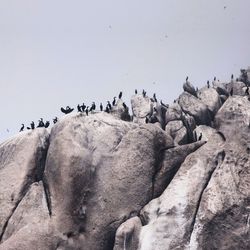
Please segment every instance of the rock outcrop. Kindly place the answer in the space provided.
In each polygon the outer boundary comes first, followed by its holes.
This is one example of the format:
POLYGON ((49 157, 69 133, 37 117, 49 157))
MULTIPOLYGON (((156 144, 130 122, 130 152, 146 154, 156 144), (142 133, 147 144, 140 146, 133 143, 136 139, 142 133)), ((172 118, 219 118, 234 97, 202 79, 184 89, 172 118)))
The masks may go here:
POLYGON ((214 82, 212 86, 195 91, 193 86, 185 84, 184 91, 175 103, 168 106, 144 95, 133 95, 132 102, 133 121, 121 98, 112 108, 111 113, 93 111, 87 116, 82 113, 72 113, 67 115, 53 126, 51 130, 43 128, 22 132, 0 145, 0 250, 46 249, 65 250, 159 250, 185 249, 189 250, 212 249, 250 249, 250 166, 249 162, 250 146, 250 102, 246 92, 247 79, 246 75, 240 80, 226 83, 214 82))

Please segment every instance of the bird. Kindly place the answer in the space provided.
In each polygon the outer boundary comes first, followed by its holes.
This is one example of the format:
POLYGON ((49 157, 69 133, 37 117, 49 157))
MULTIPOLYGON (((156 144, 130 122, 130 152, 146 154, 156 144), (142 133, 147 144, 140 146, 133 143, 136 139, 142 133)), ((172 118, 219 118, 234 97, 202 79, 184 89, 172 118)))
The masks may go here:
POLYGON ((114 97, 112 103, 113 106, 115 106, 116 101, 116 97, 114 97))
POLYGON ((68 114, 71 113, 74 109, 75 108, 70 108, 68 105, 65 110, 62 106, 61 109, 61 110, 64 114, 68 114))
POLYGON ((83 103, 81 107, 82 111, 83 113, 84 111, 86 107, 87 106, 83 103))
POLYGON ((123 104, 122 104, 125 110, 129 109, 128 108, 126 104, 125 103, 124 101, 123 104))
POLYGON ((200 133, 198 140, 199 142, 202 138, 202 133, 200 133))
POLYGON ((109 105, 107 104, 105 111, 105 112, 110 113, 109 105))
POLYGON ((135 94, 137 94, 138 93, 136 88, 135 90, 135 94))
POLYGON ((34 121, 32 121, 31 124, 31 129, 34 129, 35 127, 34 121))
POLYGON ((207 81, 207 82, 207 86, 209 89, 210 85, 209 81, 207 81))
POLYGON ((50 124, 49 120, 48 122, 47 120, 44 125, 45 128, 48 128, 50 124))
POLYGON ((88 116, 89 111, 89 107, 88 105, 85 111, 87 116, 88 116))
POLYGON ((233 94, 233 88, 231 88, 230 93, 231 97, 233 94))
POLYGON ((169 108, 169 105, 168 104, 164 104, 161 99, 160 103, 163 107, 168 108, 169 108))
POLYGON ((24 129, 24 125, 23 123, 19 131, 20 132, 22 132, 24 129))
POLYGON ((82 112, 81 106, 78 104, 77 107, 78 112, 82 112))
POLYGON ((93 102, 89 110, 89 112, 94 111, 96 108, 95 102, 93 102))
POLYGON ((249 95, 249 87, 248 85, 245 91, 245 94, 248 95, 249 95))
POLYGON ((233 80, 234 79, 234 75, 232 74, 231 76, 231 80, 233 80))
POLYGON ((143 88, 143 92, 142 93, 144 98, 146 96, 146 92, 143 88))
POLYGON ((186 83, 188 80, 188 75, 186 78, 186 83))
POLYGON ((57 124, 58 119, 56 116, 53 120, 54 125, 56 122, 57 124))
POLYGON ((38 126, 36 127, 44 127, 45 123, 44 125, 43 118, 40 118, 40 120, 38 120, 38 126))
POLYGON ((153 97, 155 102, 157 102, 156 94, 154 92, 153 97))
POLYGON ((100 111, 103 111, 103 106, 101 102, 100 105, 100 111))
POLYGON ((122 92, 120 92, 118 98, 121 99, 122 97, 122 92))
POLYGON ((110 111, 111 111, 112 107, 109 101, 107 101, 107 105, 110 111))

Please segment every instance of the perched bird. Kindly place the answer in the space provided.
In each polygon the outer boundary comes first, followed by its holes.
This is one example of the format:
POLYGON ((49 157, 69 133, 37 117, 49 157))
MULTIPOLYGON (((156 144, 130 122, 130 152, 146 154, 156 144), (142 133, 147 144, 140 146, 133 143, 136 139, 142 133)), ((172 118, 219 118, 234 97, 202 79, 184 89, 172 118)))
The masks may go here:
POLYGON ((122 92, 120 92, 118 98, 121 99, 122 97, 122 92))
POLYGON ((31 129, 35 129, 35 124, 33 120, 31 123, 31 129))
POLYGON ((38 126, 36 127, 44 127, 45 123, 44 125, 43 118, 40 118, 40 120, 38 120, 38 126))
POLYGON ((100 105, 100 111, 103 111, 103 106, 101 102, 100 105))
POLYGON ((234 79, 234 75, 232 74, 231 76, 231 80, 233 80, 234 79))
POLYGON ((135 90, 135 94, 137 94, 138 93, 136 88, 135 90))
POLYGON ((85 111, 87 116, 88 116, 89 111, 89 107, 88 105, 85 111))
POLYGON ((54 125, 56 122, 57 124, 58 119, 56 116, 53 120, 54 125))
POLYGON ((198 140, 199 142, 202 138, 202 133, 200 133, 198 140))
POLYGON ((113 106, 115 106, 116 101, 116 97, 114 97, 112 103, 113 106))
POLYGON ((71 113, 74 109, 75 108, 70 108, 68 105, 65 110, 62 106, 61 109, 61 110, 64 114, 68 114, 71 113))
POLYGON ((156 94, 154 92, 153 97, 154 101, 157 102, 156 94))
POLYGON ((45 128, 48 128, 50 124, 49 120, 48 122, 47 120, 44 125, 45 128))
POLYGON ((111 111, 112 107, 109 101, 107 101, 107 105, 110 111, 111 111))
POLYGON ((81 107, 82 111, 83 113, 84 111, 86 107, 87 106, 83 103, 81 107))
POLYGON ((146 92, 143 88, 143 93, 142 91, 143 97, 146 97, 146 92))
POLYGON ((128 108, 126 104, 125 103, 124 101, 123 104, 122 104, 125 110, 129 109, 128 108))
POLYGON ((78 112, 82 112, 81 106, 78 104, 77 107, 78 112))
POLYGON ((95 102, 93 102, 89 110, 89 112, 94 111, 96 108, 95 102))
POLYGON ((210 85, 209 81, 207 81, 207 82, 207 86, 209 89, 210 85))
POLYGON ((249 87, 248 85, 245 91, 245 94, 248 95, 249 95, 249 87))
POLYGON ((105 110, 105 112, 110 113, 110 109, 108 103, 105 110))
POLYGON ((186 78, 186 83, 188 80, 188 75, 186 78))
POLYGON ((233 88, 231 88, 230 92, 230 96, 234 95, 233 94, 233 88))
POLYGON ((23 123, 19 131, 20 132, 22 132, 24 129, 24 125, 23 123))

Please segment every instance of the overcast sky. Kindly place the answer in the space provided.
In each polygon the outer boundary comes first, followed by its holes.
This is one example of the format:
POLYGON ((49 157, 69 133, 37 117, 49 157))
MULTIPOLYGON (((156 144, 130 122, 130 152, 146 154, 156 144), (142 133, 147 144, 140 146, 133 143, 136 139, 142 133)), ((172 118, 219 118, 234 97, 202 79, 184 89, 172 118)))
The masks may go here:
POLYGON ((187 75, 195 86, 200 87, 215 76, 222 80, 229 80, 231 73, 238 75, 240 68, 245 68, 250 65, 250 0, 145 0, 69 0, 0 0, 0 103, 1 107, 0 142, 16 133, 20 128, 22 123, 28 126, 33 119, 36 123, 41 116, 46 120, 50 120, 55 116, 61 117, 60 107, 68 105, 75 107, 79 103, 103 102, 110 100, 122 90, 127 104, 136 87, 140 92, 143 88, 151 95, 155 92, 160 99, 169 104, 182 92, 182 85, 187 75))

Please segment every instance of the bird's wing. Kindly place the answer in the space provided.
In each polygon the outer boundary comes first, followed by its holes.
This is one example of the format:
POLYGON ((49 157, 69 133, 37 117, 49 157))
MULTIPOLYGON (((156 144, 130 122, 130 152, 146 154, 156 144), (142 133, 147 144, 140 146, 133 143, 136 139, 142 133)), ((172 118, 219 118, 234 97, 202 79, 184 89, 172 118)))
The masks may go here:
POLYGON ((61 111, 66 114, 67 112, 65 109, 61 107, 61 111))

